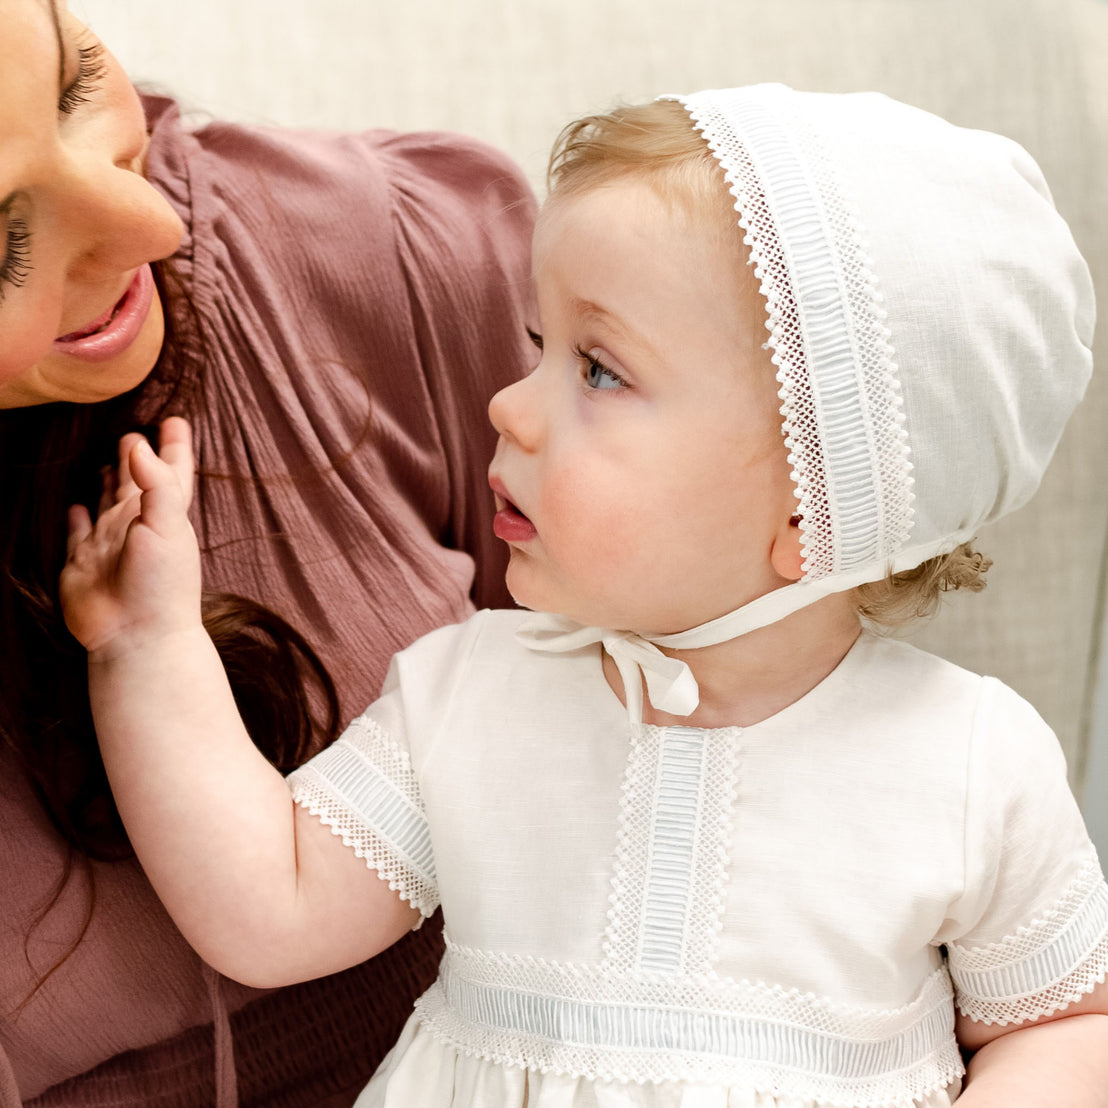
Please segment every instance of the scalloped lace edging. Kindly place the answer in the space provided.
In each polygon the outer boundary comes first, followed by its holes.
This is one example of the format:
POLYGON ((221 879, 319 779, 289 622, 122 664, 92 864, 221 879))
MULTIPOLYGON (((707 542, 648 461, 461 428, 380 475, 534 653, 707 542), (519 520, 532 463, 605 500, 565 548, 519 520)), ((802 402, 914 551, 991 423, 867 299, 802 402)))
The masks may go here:
POLYGON ((800 511, 807 580, 891 559, 906 544, 913 525, 914 482, 898 372, 875 273, 864 242, 859 219, 813 126, 793 108, 789 89, 764 88, 677 96, 724 170, 766 304, 773 362, 778 368, 782 416, 800 511), (858 451, 866 452, 871 463, 858 465, 858 451))
POLYGON ((1054 1015, 1086 996, 1108 979, 1108 934, 1093 949, 1085 963, 1047 988, 1027 996, 1008 998, 979 997, 960 992, 956 993, 956 1006, 962 1014, 985 1024, 1004 1026, 1054 1015))
POLYGON ((361 717, 333 744, 286 778, 294 800, 318 818, 388 883, 390 887, 427 917, 438 905, 437 879, 429 828, 423 810, 418 784, 407 754, 374 720, 361 717))
POLYGON ((437 888, 413 872, 388 844, 367 828, 324 788, 300 778, 293 792, 294 801, 313 815, 360 858, 404 900, 408 902, 426 918, 433 914, 438 905, 437 888))
POLYGON ((738 727, 712 730, 638 725, 632 731, 630 750, 622 784, 617 845, 603 948, 608 963, 617 970, 668 973, 706 973, 716 960, 725 904, 726 869, 729 859, 737 781, 738 727))
POLYGON ((913 1003, 896 1011, 855 1009, 780 987, 697 977, 665 982, 653 974, 621 975, 603 966, 565 964, 456 946, 449 938, 439 980, 416 1005, 417 1015, 436 1039, 471 1057, 548 1074, 633 1084, 676 1082, 745 1087, 852 1108, 907 1106, 948 1087, 964 1073, 954 1035, 950 985, 944 969, 931 974, 913 1003))
POLYGON ((1082 868, 1068 890, 1058 898, 1042 916, 1001 941, 978 947, 964 946, 955 942, 947 945, 948 962, 956 990, 956 1004, 963 1014, 987 1024, 1006 1025, 1055 1014, 1083 997, 1108 978, 1108 890, 1094 855, 1082 868))

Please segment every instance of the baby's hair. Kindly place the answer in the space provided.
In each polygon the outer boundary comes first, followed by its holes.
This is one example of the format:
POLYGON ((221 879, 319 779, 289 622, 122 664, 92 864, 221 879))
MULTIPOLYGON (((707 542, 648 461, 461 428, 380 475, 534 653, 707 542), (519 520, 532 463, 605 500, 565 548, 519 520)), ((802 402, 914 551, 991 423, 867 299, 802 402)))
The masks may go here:
POLYGON ((934 614, 944 593, 961 589, 979 593, 986 585, 985 575, 992 564, 991 559, 974 549, 971 541, 960 545, 950 552, 928 560, 913 568, 858 587, 854 591, 857 613, 869 623, 891 630, 921 618, 927 618, 934 614))
POLYGON ((735 233, 738 219, 719 164, 681 106, 674 101, 657 101, 649 103, 619 107, 608 113, 582 117, 566 126, 556 140, 548 166, 547 183, 551 197, 570 197, 633 175, 651 186, 663 201, 679 205, 689 215, 702 218, 707 213, 712 225, 724 233, 735 233))

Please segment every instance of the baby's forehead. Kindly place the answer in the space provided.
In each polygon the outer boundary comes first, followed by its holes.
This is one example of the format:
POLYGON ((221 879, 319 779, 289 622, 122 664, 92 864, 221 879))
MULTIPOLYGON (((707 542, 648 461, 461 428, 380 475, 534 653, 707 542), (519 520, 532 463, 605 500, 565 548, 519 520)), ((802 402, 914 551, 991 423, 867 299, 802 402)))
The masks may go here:
POLYGON ((638 265, 634 276, 643 283, 666 284, 660 279, 668 269, 678 269, 692 254, 712 281, 702 290, 705 297, 753 314, 761 328, 765 321, 765 301, 760 297, 735 211, 697 205, 696 200, 658 187, 656 181, 640 175, 625 174, 589 187, 552 193, 542 207, 535 228, 532 257, 533 273, 538 281, 552 262, 568 255, 607 266, 615 257, 638 265))
POLYGON ((656 175, 625 173, 584 187, 553 191, 542 205, 536 223, 533 240, 533 258, 537 264, 566 235, 585 235, 617 225, 633 226, 646 230, 663 230, 681 238, 689 238, 717 249, 737 267, 746 267, 751 257, 731 202, 723 203, 718 196, 674 187, 656 175))

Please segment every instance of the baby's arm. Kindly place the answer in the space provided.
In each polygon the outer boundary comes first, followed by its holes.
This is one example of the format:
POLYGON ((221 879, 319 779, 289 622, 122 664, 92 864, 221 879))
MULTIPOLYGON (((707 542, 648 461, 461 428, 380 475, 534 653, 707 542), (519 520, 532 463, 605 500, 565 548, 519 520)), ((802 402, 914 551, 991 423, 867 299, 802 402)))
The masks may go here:
POLYGON ((186 495, 167 457, 177 455, 177 467, 191 472, 191 451, 185 422, 171 419, 163 427, 163 459, 142 439, 125 456, 121 476, 135 489, 92 523, 80 507, 71 514, 70 556, 62 576, 61 593, 68 626, 89 652, 90 699, 104 761, 123 822, 149 879, 187 940, 218 970, 250 985, 271 986, 325 974, 361 961, 390 945, 414 925, 420 914, 400 898, 315 817, 293 803, 286 782, 254 746, 241 721, 217 653, 200 620, 200 556, 186 513, 186 495))
POLYGON ((1013 1027, 990 1026, 959 1015, 955 1029, 962 1048, 975 1051, 969 1061, 966 1090, 957 1102, 961 1108, 1108 1108, 1108 982, 1099 984, 1094 991, 1055 1016, 1013 1027))

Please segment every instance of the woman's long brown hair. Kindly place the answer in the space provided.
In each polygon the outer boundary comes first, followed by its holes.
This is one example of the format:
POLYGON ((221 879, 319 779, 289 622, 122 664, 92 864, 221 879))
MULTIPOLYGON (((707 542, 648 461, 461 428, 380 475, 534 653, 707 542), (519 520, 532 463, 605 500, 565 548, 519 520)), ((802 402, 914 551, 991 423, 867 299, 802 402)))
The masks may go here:
MULTIPOLYGON (((81 502, 94 511, 100 495, 100 470, 115 463, 118 438, 128 430, 145 429, 156 439, 153 427, 137 424, 138 393, 93 405, 59 403, 0 412, 0 744, 28 781, 69 851, 64 872, 43 905, 43 919, 76 869, 92 874, 87 860, 118 861, 134 855, 114 804, 99 751, 89 706, 86 653, 66 630, 59 605, 57 580, 66 556, 66 518, 68 505, 81 502)), ((226 668, 243 719, 258 748, 283 772, 300 763, 312 743, 333 739, 338 725, 338 697, 327 671, 306 640, 285 619, 250 599, 226 594, 204 594, 204 620, 226 668)), ((142 412, 153 425, 166 414, 188 414, 187 394, 196 395, 167 354, 154 371, 162 398, 157 413, 142 412)), ((65 956, 40 979, 39 984, 75 949, 80 933, 65 956)), ((172 334, 167 331, 166 351, 173 350, 172 334)), ((87 905, 86 928, 95 899, 87 905)))

